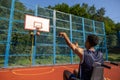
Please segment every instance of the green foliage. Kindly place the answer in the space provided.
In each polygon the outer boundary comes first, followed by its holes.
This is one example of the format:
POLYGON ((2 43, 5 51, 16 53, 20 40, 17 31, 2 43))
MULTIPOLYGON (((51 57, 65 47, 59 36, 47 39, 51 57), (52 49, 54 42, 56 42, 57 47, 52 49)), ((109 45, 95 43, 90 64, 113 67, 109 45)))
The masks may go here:
POLYGON ((16 34, 18 33, 14 34, 13 34, 11 42, 12 42, 10 50, 10 53, 13 54, 27 53, 30 53, 31 49, 31 44, 32 46, 31 42, 32 44, 32 37, 30 35, 16 34))
POLYGON ((105 29, 107 34, 111 34, 115 33, 116 29, 115 28, 115 24, 113 20, 111 18, 103 16, 105 15, 105 8, 103 7, 97 10, 95 6, 94 5, 90 6, 87 5, 89 4, 83 3, 81 7, 80 4, 76 4, 72 6, 67 7, 69 6, 68 5, 64 3, 61 4, 56 5, 54 6, 50 6, 49 4, 48 8, 53 9, 55 9, 59 11, 65 12, 69 13, 68 12, 71 14, 78 16, 92 19, 106 23, 105 24, 105 29))
POLYGON ((4 62, 4 57, 0 56, 0 68, 3 66, 4 62))
POLYGON ((117 36, 115 35, 108 35, 107 38, 107 42, 108 48, 112 48, 116 46, 117 46, 117 36))
MULTIPOLYGON (((30 60, 30 54, 28 54, 32 52, 32 41, 33 37, 26 31, 25 32, 23 27, 24 25, 24 17, 26 13, 35 15, 34 10, 30 9, 29 9, 22 3, 18 1, 20 0, 16 0, 15 4, 14 19, 15 22, 11 23, 13 24, 12 29, 12 34, 10 46, 10 55, 14 55, 25 54, 28 56, 22 57, 18 57, 10 56, 10 60, 9 62, 11 66, 16 65, 27 65, 31 63, 30 60)), ((75 30, 82 30, 82 19, 81 17, 89 18, 90 19, 85 19, 85 28, 87 32, 93 32, 93 25, 92 20, 88 20, 91 19, 93 19, 99 21, 104 21, 107 34, 113 34, 116 32, 114 31, 120 30, 120 23, 115 24, 113 20, 108 17, 105 17, 105 8, 101 8, 97 10, 96 11, 96 7, 94 5, 90 6, 87 5, 89 4, 83 3, 82 6, 80 4, 76 4, 72 6, 67 5, 69 4, 63 3, 62 4, 58 4, 54 6, 48 6, 48 8, 58 10, 67 13, 73 14, 72 17, 72 22, 73 20, 72 27, 75 30)), ((36 55, 37 55, 36 59, 36 63, 39 64, 52 64, 53 62, 53 56, 48 56, 53 54, 53 27, 50 28, 50 33, 46 33, 42 32, 41 36, 37 36, 37 40, 36 55), (47 56, 43 56, 46 55, 48 55, 47 56)), ((8 33, 7 32, 9 24, 10 10, 11 4, 11 0, 1 0, 0 3, 0 18, 3 18, 4 16, 4 19, 0 19, 0 41, 6 41, 8 33)), ((70 58, 69 53, 70 55, 70 50, 68 47, 58 46, 60 44, 65 44, 65 41, 61 38, 57 36, 56 38, 56 63, 68 63, 70 62, 70 58), (61 54, 65 54, 66 52, 66 56, 61 54)), ((69 20, 69 15, 61 13, 57 11, 56 14, 57 21, 56 22, 57 27, 56 30, 56 35, 58 35, 59 32, 63 31, 70 35, 69 32, 69 27, 70 25, 69 20), (62 28, 68 29, 67 30, 61 29, 60 30, 60 26, 62 28)), ((38 10, 38 15, 46 17, 44 16, 50 17, 50 24, 53 25, 53 11, 51 10, 44 9, 39 7, 38 10)), ((116 36, 114 35, 108 35, 108 47, 111 48, 116 46, 116 36)), ((73 31, 73 37, 73 41, 79 41, 78 43, 81 45, 85 44, 81 42, 83 42, 83 41, 79 39, 78 40, 74 39, 75 38, 83 38, 83 34, 81 32, 77 32, 73 31)), ((4 54, 5 52, 5 48, 6 48, 5 44, 0 44, 0 54, 4 54)), ((78 63, 79 59, 77 56, 73 56, 74 61, 78 63)), ((0 63, 2 63, 1 66, 4 62, 4 58, 2 57, 0 57, 0 63)), ((103 31, 98 30, 98 34, 99 33, 103 34, 103 31)), ((94 25, 98 27, 100 27, 97 29, 100 29, 101 26, 100 26, 94 25)))
POLYGON ((81 8, 80 5, 81 4, 75 4, 77 5, 73 5, 70 9, 70 13, 78 16, 83 16, 86 11, 85 12, 85 8, 81 8))
POLYGON ((37 56, 36 59, 36 63, 37 65, 44 64, 44 65, 47 64, 53 64, 53 56, 48 56, 44 55, 42 56, 37 56))
POLYGON ((13 0, 0 0, 0 6, 3 6, 9 8, 11 7, 11 1, 13 0))
POLYGON ((120 23, 117 23, 115 26, 115 30, 118 31, 120 31, 120 23))
POLYGON ((18 1, 16 1, 15 5, 15 9, 22 11, 26 10, 27 9, 24 4, 18 1))
POLYGON ((114 61, 119 62, 120 60, 120 54, 110 53, 109 54, 108 60, 110 61, 114 61))
POLYGON ((57 56, 56 57, 56 63, 58 64, 65 63, 63 64, 67 63, 70 63, 70 56, 59 55, 57 56))
POLYGON ((88 8, 88 4, 84 3, 83 3, 81 7, 85 9, 87 11, 89 7, 88 8))
POLYGON ((69 13, 69 8, 70 10, 69 5, 65 4, 67 3, 64 3, 60 4, 54 5, 56 6, 52 8, 54 9, 62 12, 69 13))
POLYGON ((26 56, 26 57, 21 56, 20 58, 20 56, 18 57, 14 56, 16 57, 11 56, 9 59, 9 66, 27 66, 31 65, 30 57, 26 56))
POLYGON ((93 4, 88 10, 88 13, 91 15, 95 15, 96 13, 96 8, 93 4))
POLYGON ((97 10, 97 14, 102 17, 105 15, 105 8, 99 8, 101 9, 97 10))
POLYGON ((115 31, 115 25, 113 21, 108 17, 105 17, 104 21, 105 25, 106 33, 109 34, 113 34, 115 31))

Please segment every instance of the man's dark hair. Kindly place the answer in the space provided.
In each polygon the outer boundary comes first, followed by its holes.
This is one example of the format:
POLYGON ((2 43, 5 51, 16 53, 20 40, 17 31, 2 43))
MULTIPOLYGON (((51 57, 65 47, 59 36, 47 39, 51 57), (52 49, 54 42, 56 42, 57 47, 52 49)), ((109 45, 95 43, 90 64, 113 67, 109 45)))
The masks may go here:
POLYGON ((96 46, 99 42, 99 40, 98 36, 94 35, 95 34, 91 34, 89 35, 88 35, 87 39, 90 44, 92 47, 96 46))

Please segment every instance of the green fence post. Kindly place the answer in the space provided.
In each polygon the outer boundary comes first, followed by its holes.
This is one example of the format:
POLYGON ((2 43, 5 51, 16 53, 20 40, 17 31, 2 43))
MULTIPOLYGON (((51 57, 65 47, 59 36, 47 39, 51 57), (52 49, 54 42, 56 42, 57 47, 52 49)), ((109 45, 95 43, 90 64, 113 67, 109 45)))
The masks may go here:
MULTIPOLYGON (((34 41, 32 53, 32 65, 35 65, 36 63, 35 59, 36 55, 36 41, 37 39, 36 30, 34 30, 34 41)), ((35 16, 39 15, 38 14, 38 5, 36 5, 35 12, 35 16)))
POLYGON ((9 21, 9 25, 8 28, 9 26, 8 31, 7 42, 6 46, 5 55, 4 67, 8 67, 9 56, 10 48, 11 39, 12 29, 14 16, 14 12, 15 0, 12 0, 11 4, 10 15, 9 21))
POLYGON ((56 11, 54 9, 53 14, 53 64, 57 63, 56 62, 56 11))
MULTIPOLYGON (((72 43, 72 15, 70 13, 69 17, 70 21, 70 39, 72 43)), ((70 54, 70 61, 72 65, 73 62, 73 53, 71 49, 70 54)))
POLYGON ((108 56, 107 43, 105 30, 104 23, 102 23, 103 25, 104 36, 105 40, 104 38, 105 47, 106 51, 105 49, 106 53, 106 61, 108 61, 108 56))
POLYGON ((93 22, 93 29, 95 35, 96 33, 96 27, 95 29, 96 25, 95 27, 95 21, 93 19, 92 24, 93 22))
MULTIPOLYGON (((85 45, 85 40, 86 42, 85 38, 86 40, 85 29, 84 22, 84 18, 82 18, 82 23, 83 33, 83 37, 84 45, 85 45)), ((86 46, 84 46, 84 47, 85 47, 86 46)))

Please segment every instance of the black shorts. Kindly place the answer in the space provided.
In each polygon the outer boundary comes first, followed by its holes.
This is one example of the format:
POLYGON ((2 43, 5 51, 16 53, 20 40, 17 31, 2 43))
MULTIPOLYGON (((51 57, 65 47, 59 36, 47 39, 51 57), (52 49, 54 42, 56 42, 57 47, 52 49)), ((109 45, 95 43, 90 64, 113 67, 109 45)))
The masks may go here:
POLYGON ((70 75, 68 80, 76 80, 76 76, 73 74, 70 75))

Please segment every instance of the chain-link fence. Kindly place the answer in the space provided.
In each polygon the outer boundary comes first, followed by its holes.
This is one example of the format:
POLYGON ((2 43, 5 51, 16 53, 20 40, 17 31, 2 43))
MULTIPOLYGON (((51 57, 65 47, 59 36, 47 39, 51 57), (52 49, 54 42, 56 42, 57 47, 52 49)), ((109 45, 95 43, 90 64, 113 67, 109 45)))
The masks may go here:
POLYGON ((0 7, 0 67, 17 66, 39 65, 58 64, 79 63, 79 59, 71 50, 66 44, 63 38, 62 38, 58 36, 59 32, 66 32, 72 42, 78 42, 79 46, 83 48, 84 48, 84 44, 87 36, 89 34, 94 34, 98 35, 100 39, 100 43, 99 44, 96 48, 103 50, 106 54, 106 59, 107 57, 106 37, 104 27, 104 23, 88 19, 81 17, 76 16, 71 14, 68 14, 54 10, 43 8, 36 5, 33 6, 33 5, 24 4, 20 2, 13 0, 10 1, 11 5, 6 6, 2 5, 0 7), (46 33, 47 32, 41 32, 40 36, 38 36, 34 35, 34 46, 32 46, 32 41, 33 37, 30 34, 31 31, 27 30, 24 30, 24 23, 25 15, 27 14, 44 18, 50 19, 50 32, 46 33))

